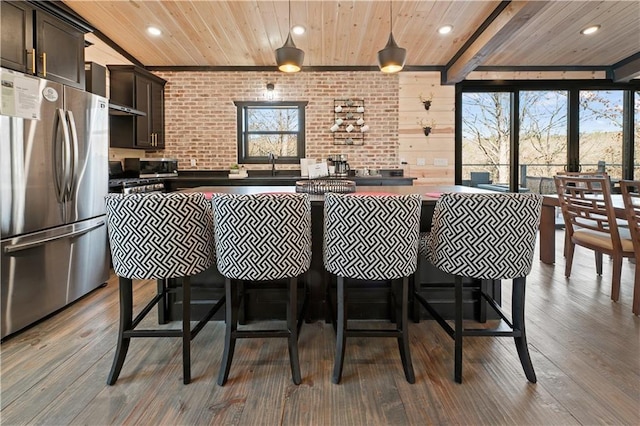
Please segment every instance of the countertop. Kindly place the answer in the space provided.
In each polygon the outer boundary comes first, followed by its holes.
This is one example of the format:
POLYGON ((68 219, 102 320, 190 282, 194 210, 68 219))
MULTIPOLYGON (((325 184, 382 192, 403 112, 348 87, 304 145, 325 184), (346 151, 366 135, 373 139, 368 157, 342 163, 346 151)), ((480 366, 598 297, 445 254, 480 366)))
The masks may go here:
MULTIPOLYGON (((471 187, 456 185, 420 186, 363 186, 356 186, 356 193, 384 193, 400 195, 417 194, 421 195, 424 203, 435 204, 441 193, 447 192, 474 193, 490 193, 494 192, 471 187)), ((208 197, 214 193, 252 194, 270 192, 295 192, 295 186, 256 186, 249 185, 245 186, 204 186, 185 189, 184 192, 202 192, 208 197)), ((311 195, 311 199, 312 203, 320 203, 324 202, 324 195, 311 195)))
MULTIPOLYGON (((179 172, 179 176, 165 179, 166 184, 171 191, 202 186, 294 186, 296 181, 308 179, 292 172, 284 171, 273 176, 267 171, 262 173, 259 171, 255 173, 249 172, 249 176, 245 178, 228 178, 228 172, 190 172, 179 172)), ((327 179, 336 179, 351 180, 360 186, 410 186, 416 178, 412 177, 389 176, 376 175, 372 176, 330 177, 327 179)))

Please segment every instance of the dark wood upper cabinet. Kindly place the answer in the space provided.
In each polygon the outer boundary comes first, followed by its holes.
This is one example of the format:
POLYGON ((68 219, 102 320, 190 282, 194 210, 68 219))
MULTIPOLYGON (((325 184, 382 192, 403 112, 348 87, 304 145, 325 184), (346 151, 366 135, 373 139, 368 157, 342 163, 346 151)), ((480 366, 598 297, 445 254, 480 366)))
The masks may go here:
POLYGON ((12 1, 1 1, 0 10, 2 28, 1 32, 2 36, 0 52, 2 66, 11 69, 55 81, 85 90, 84 53, 84 35, 86 31, 65 22, 57 17, 26 2, 12 1))
POLYGON ((110 128, 110 143, 111 147, 130 148, 137 148, 151 150, 164 149, 164 87, 166 81, 139 67, 124 65, 108 65, 110 77, 110 101, 142 112, 146 115, 111 115, 110 128))
POLYGON ((28 3, 22 2, 14 2, 2 1, 0 4, 0 14, 1 24, 0 28, 1 36, 0 54, 2 67, 7 68, 26 73, 32 73, 35 66, 35 56, 32 56, 33 52, 33 16, 34 10, 28 3))
POLYGON ((83 89, 85 89, 84 50, 84 34, 73 27, 43 12, 36 11, 35 17, 36 29, 37 74, 38 76, 83 89))

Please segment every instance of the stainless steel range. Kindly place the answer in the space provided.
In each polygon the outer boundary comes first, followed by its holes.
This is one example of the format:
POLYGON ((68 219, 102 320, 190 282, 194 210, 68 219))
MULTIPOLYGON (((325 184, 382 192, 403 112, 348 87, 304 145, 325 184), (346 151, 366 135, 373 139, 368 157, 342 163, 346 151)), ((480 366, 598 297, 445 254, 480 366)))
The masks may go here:
POLYGON ((109 161, 109 193, 121 193, 125 194, 138 193, 155 193, 164 192, 165 187, 162 179, 158 178, 141 178, 137 176, 131 176, 130 172, 124 171, 123 170, 121 162, 117 161, 109 161))
POLYGON ((165 187, 163 181, 159 179, 149 178, 118 178, 109 180, 109 193, 121 193, 125 194, 138 193, 155 193, 164 192, 165 187))

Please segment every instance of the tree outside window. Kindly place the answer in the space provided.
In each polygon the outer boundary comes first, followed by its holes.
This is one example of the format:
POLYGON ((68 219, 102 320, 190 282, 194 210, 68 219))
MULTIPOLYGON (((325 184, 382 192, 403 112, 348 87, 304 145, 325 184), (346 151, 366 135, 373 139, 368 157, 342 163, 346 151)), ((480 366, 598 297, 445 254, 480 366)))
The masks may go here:
POLYGON ((305 158, 305 107, 308 102, 235 102, 237 109, 238 133, 238 163, 265 163, 269 161, 269 155, 272 154, 276 156, 278 163, 298 163, 300 158, 305 158))

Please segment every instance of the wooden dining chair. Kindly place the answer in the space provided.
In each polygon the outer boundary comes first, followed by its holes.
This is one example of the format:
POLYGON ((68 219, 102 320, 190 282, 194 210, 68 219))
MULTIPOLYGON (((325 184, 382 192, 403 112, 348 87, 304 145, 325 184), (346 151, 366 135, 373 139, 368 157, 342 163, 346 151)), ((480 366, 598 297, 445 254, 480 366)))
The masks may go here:
POLYGON ((640 315, 640 181, 634 181, 624 180, 620 182, 627 218, 629 225, 633 248, 635 255, 635 273, 632 312, 636 315, 640 315))
MULTIPOLYGON (((558 176, 575 177, 608 177, 606 172, 595 171, 585 172, 580 171, 578 172, 573 172, 564 171, 556 173, 558 176)), ((567 249, 570 243, 569 240, 569 233, 565 231, 565 236, 563 253, 566 259, 567 249)), ((552 180, 551 184, 553 187, 553 192, 556 192, 555 180, 552 180)))
POLYGON ((565 252, 566 262, 565 275, 568 279, 571 274, 575 246, 578 245, 595 251, 596 271, 598 275, 602 275, 602 259, 603 253, 611 256, 613 264, 611 299, 615 301, 619 299, 622 262, 623 257, 634 257, 633 246, 628 230, 624 228, 619 228, 611 200, 611 186, 608 176, 597 177, 563 176, 557 175, 555 179, 557 192, 565 223, 567 234, 565 252))

